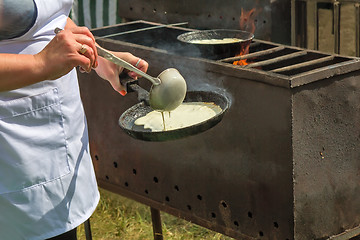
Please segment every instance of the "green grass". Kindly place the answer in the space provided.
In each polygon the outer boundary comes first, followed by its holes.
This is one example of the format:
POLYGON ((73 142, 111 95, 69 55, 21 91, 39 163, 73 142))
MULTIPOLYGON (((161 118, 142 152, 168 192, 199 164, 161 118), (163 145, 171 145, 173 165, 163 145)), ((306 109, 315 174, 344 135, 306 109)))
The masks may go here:
MULTIPOLYGON (((149 240, 153 239, 152 223, 151 220, 150 207, 136 202, 105 190, 100 189, 101 199, 97 208, 90 220, 93 240, 149 240)), ((209 240, 229 240, 233 239, 199 226, 165 213, 161 212, 162 224, 162 228, 164 240, 200 240, 204 239, 209 240)), ((83 225, 78 228, 78 240, 85 240, 85 235, 83 225)))

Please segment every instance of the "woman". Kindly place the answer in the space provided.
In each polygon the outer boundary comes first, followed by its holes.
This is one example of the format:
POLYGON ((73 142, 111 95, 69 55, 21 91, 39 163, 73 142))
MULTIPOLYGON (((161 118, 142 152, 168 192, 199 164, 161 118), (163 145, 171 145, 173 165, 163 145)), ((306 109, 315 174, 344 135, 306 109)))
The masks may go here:
MULTIPOLYGON (((72 5, 72 0, 0 0, 0 240, 42 240, 51 238, 58 239, 76 239, 76 227, 91 216, 99 200, 99 194, 89 151, 86 121, 80 97, 76 71, 73 67, 79 66, 84 71, 89 72, 93 69, 103 78, 109 81, 114 89, 123 95, 127 94, 121 85, 118 76, 123 69, 97 56, 94 38, 87 28, 78 27, 67 17, 72 5), (58 27, 64 30, 55 35, 54 29, 58 27)), ((128 53, 114 53, 145 72, 149 64, 128 53)), ((135 73, 128 73, 131 77, 136 78, 135 73)))

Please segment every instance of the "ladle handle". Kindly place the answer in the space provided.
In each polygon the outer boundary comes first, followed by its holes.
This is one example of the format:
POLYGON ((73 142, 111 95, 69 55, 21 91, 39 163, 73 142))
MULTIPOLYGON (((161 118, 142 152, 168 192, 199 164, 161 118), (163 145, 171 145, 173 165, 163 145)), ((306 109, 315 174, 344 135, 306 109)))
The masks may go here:
POLYGON ((121 59, 113 54, 107 50, 99 46, 96 46, 97 48, 98 55, 112 62, 129 70, 132 71, 145 78, 152 82, 152 84, 157 85, 159 85, 161 82, 162 81, 158 78, 153 77, 147 74, 135 67, 129 63, 121 59))
POLYGON ((144 89, 138 85, 138 80, 135 80, 124 74, 120 74, 120 83, 124 86, 126 87, 128 93, 132 92, 136 92, 138 97, 138 100, 141 102, 145 102, 145 104, 149 106, 149 92, 144 89))

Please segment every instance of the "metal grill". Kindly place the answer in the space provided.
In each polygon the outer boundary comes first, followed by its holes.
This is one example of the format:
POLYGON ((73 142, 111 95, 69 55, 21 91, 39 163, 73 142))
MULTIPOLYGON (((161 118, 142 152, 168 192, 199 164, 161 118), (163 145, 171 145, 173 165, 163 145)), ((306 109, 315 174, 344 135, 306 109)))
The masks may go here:
MULTIPOLYGON (((205 90, 223 92, 232 95, 232 105, 222 120, 216 127, 197 135, 175 141, 163 142, 145 142, 134 139, 122 132, 117 122, 120 115, 137 102, 136 96, 130 93, 124 98, 120 96, 104 81, 99 80, 95 74, 80 74, 80 84, 85 110, 88 116, 91 152, 100 186, 148 205, 155 209, 161 210, 237 239, 293 239, 297 240, 320 239, 349 239, 360 234, 360 179, 359 148, 360 140, 359 111, 360 101, 357 95, 359 88, 360 59, 298 48, 255 39, 251 45, 248 55, 209 59, 203 58, 179 43, 176 38, 179 34, 193 30, 178 26, 170 26, 144 21, 137 21, 93 30, 103 48, 120 51, 129 51, 150 62, 149 75, 158 75, 164 68, 177 67, 187 81, 190 90, 205 90), (231 63, 239 59, 247 61, 248 65, 238 66, 231 63), (129 32, 114 36, 119 32, 129 32)), ((149 87, 146 82, 139 80, 145 89, 149 87)))

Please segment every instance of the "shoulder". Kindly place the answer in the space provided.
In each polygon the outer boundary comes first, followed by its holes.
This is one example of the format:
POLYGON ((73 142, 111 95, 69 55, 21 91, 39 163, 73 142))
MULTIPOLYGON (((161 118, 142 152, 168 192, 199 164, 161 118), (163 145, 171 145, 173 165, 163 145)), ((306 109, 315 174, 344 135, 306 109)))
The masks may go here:
POLYGON ((34 0, 3 0, 0 6, 0 40, 15 38, 20 36, 27 32, 31 28, 35 22, 37 15, 37 9, 34 0))

